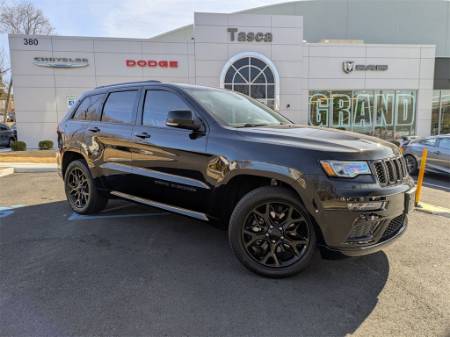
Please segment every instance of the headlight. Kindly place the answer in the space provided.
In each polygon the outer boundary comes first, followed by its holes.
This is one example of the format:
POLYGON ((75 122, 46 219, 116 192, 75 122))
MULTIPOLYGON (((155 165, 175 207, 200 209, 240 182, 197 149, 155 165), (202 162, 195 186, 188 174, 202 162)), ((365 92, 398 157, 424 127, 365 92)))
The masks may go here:
POLYGON ((366 161, 336 161, 330 160, 332 161, 320 161, 322 168, 324 169, 328 176, 337 177, 345 177, 350 178, 355 177, 359 175, 371 174, 369 166, 366 161))

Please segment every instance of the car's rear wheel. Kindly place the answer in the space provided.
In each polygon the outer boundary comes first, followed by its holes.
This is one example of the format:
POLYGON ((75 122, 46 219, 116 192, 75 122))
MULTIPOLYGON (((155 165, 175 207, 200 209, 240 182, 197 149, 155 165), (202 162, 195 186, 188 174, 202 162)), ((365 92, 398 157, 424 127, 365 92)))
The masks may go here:
POLYGON ((405 155, 405 159, 407 168, 409 174, 414 174, 417 172, 418 166, 417 160, 416 160, 414 156, 407 154, 409 155, 405 155))
POLYGON ((82 214, 89 214, 96 213, 104 209, 107 203, 108 199, 98 191, 88 168, 84 161, 80 160, 75 160, 69 164, 66 170, 64 178, 66 197, 72 209, 76 212, 82 214))
POLYGON ((250 192, 241 199, 235 208, 230 219, 229 234, 229 241, 233 251, 242 264, 252 271, 268 277, 285 277, 298 273, 310 264, 316 245, 316 237, 313 225, 309 215, 295 194, 287 189, 278 187, 261 187, 250 192))

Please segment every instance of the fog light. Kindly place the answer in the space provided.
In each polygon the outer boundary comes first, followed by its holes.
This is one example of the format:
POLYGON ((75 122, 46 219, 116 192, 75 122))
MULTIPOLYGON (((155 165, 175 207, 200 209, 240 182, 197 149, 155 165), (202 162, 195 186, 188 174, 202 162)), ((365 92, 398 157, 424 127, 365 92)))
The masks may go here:
POLYGON ((347 206, 349 210, 358 211, 369 211, 378 210, 384 208, 385 201, 376 201, 374 202, 357 202, 347 203, 347 206))

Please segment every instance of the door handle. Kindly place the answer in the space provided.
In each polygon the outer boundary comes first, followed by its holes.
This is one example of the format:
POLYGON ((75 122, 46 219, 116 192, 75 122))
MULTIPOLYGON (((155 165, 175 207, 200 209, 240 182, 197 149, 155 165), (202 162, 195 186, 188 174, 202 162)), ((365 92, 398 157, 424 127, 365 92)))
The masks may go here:
POLYGON ((142 132, 140 133, 136 133, 135 136, 136 137, 143 139, 146 139, 151 137, 151 135, 146 132, 142 132))
POLYGON ((88 131, 95 133, 99 132, 100 131, 100 127, 99 129, 96 125, 95 127, 88 128, 88 131))

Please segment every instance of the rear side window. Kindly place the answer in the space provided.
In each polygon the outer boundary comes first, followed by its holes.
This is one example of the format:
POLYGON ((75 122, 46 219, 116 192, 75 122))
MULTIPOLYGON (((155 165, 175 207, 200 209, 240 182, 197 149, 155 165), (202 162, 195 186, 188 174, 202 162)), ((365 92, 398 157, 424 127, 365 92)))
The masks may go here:
POLYGON ((87 109, 86 114, 86 120, 95 121, 99 120, 100 119, 101 107, 102 102, 104 98, 105 94, 101 94, 97 95, 94 95, 90 97, 90 103, 87 109))
POLYGON ((74 120, 89 120, 91 121, 99 119, 100 108, 102 100, 105 95, 103 94, 99 94, 84 98, 80 105, 78 107, 73 117, 74 120))
POLYGON ((431 146, 435 146, 436 144, 436 138, 429 138, 425 139, 420 141, 420 142, 422 145, 431 146))
POLYGON ((138 94, 137 90, 130 91, 126 91, 114 92, 110 93, 104 105, 103 112, 101 120, 105 122, 120 123, 131 124, 133 120, 134 111, 138 94))
POLYGON ((143 119, 142 124, 148 126, 152 126, 165 127, 167 116, 169 111, 180 110, 191 110, 187 105, 179 96, 174 93, 166 91, 158 90, 149 90, 146 92, 143 115, 143 119))
POLYGON ((441 138, 439 143, 439 147, 446 150, 450 150, 450 138, 441 138))
POLYGON ((72 120, 85 120, 86 118, 86 112, 90 102, 90 97, 87 97, 83 99, 83 100, 79 105, 73 116, 72 120))

